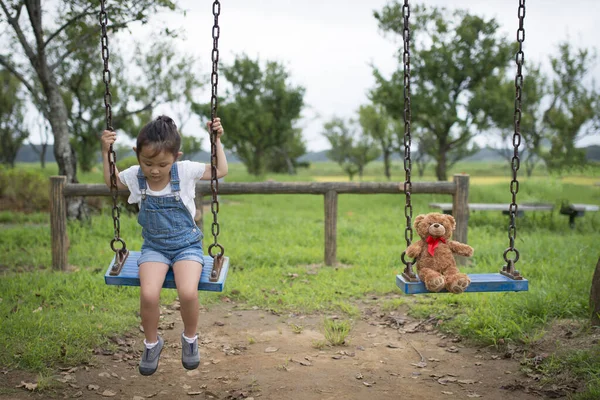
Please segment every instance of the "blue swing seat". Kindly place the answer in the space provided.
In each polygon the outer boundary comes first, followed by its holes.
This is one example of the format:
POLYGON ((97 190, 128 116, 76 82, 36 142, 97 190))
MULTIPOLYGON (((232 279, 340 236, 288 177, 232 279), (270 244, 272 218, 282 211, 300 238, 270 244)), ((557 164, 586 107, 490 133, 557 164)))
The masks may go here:
MULTIPOLYGON (((130 251, 123 267, 119 275, 111 276, 110 272, 115 261, 114 256, 105 274, 105 282, 107 285, 140 286, 139 271, 137 261, 141 253, 138 251, 130 251)), ((204 255, 204 266, 202 272, 201 278, 198 285, 198 290, 205 291, 222 292, 224 287, 225 282, 229 266, 229 258, 224 256, 223 263, 218 281, 212 282, 209 280, 213 265, 213 258, 209 255, 204 255)), ((176 288, 173 271, 170 268, 163 284, 163 288, 176 288)))
MULTIPOLYGON (((499 273, 490 273, 486 274, 467 274, 471 280, 471 283, 464 292, 515 292, 528 290, 528 280, 524 279, 520 280, 515 280, 499 273)), ((401 291, 406 294, 421 294, 434 293, 427 290, 423 282, 409 282, 402 274, 396 275, 396 282, 401 291)), ((444 289, 438 293, 449 293, 444 289)))

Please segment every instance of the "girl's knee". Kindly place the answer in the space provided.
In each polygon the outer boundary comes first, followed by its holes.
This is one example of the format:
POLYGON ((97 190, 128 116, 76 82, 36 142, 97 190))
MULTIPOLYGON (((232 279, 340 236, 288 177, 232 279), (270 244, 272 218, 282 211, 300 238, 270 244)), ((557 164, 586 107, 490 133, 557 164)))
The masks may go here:
POLYGON ((180 303, 192 303, 198 301, 198 293, 196 288, 192 289, 194 290, 186 289, 178 291, 178 295, 180 303))
POLYGON ((142 306, 151 307, 158 307, 160 303, 160 292, 156 293, 153 291, 141 291, 140 296, 140 301, 142 306))

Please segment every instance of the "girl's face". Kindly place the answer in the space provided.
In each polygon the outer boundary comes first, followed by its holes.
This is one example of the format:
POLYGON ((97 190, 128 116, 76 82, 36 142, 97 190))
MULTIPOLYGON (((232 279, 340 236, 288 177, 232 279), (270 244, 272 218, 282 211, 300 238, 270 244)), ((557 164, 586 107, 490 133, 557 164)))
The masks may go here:
POLYGON ((170 171, 173 164, 176 160, 176 158, 173 153, 164 151, 158 153, 150 146, 148 147, 144 147, 138 156, 139 163, 142 171, 147 180, 155 185, 167 184, 170 180, 170 171))

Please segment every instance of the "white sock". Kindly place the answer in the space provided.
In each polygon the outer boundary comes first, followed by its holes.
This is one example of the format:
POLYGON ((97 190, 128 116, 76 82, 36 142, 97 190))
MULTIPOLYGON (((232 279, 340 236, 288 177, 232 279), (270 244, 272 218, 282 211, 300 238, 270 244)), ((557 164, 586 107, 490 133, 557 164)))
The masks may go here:
POLYGON ((197 333, 193 338, 189 338, 184 335, 186 334, 182 334, 183 337, 187 343, 193 344, 198 337, 197 333))
POLYGON ((151 349, 158 345, 159 341, 157 341, 154 343, 148 343, 144 338, 144 343, 147 349, 151 349))

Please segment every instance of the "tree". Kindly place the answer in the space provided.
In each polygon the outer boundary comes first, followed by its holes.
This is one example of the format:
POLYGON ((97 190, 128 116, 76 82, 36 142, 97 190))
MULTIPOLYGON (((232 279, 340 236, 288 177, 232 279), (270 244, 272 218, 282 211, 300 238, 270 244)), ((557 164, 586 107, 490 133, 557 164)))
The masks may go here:
POLYGON ((17 153, 22 144, 29 136, 29 132, 24 123, 23 117, 24 103, 22 92, 22 86, 20 82, 4 69, 0 69, 0 79, 1 83, 0 92, 0 163, 7 165, 13 168, 15 164, 17 153))
MULTIPOLYGON (((428 139, 431 140, 431 136, 429 138, 424 135, 417 135, 415 154, 412 158, 412 160, 417 167, 418 175, 421 179, 423 177, 425 172, 426 168, 431 160, 431 157, 428 153, 428 149, 433 148, 433 144, 427 141, 428 139)), ((400 154, 404 154, 403 149, 400 154)))
POLYGON ((383 107, 374 105, 362 105, 358 111, 359 117, 358 121, 364 133, 378 143, 380 151, 383 156, 384 166, 384 173, 387 179, 391 181, 391 157, 397 145, 394 139, 394 129, 396 125, 392 119, 388 116, 383 107))
MULTIPOLYGON (((125 53, 114 47, 111 56, 111 92, 113 101, 112 110, 114 128, 135 137, 140 128, 150 119, 155 108, 161 104, 176 103, 180 106, 180 118, 185 118, 183 108, 189 115, 193 90, 203 86, 193 71, 197 61, 191 56, 176 54, 173 42, 163 39, 152 43, 151 47, 146 52, 141 44, 136 45, 132 60, 125 60, 120 54, 125 53), (125 65, 134 63, 139 73, 135 74, 128 70, 125 65)), ((97 163, 99 146, 98 135, 105 127, 105 111, 103 107, 98 107, 99 100, 104 96, 105 87, 98 64, 79 59, 79 66, 63 72, 67 92, 63 95, 69 111, 69 123, 72 134, 71 142, 77 153, 82 171, 89 171, 97 163)))
POLYGON ((44 169, 46 165, 45 160, 50 137, 50 127, 46 119, 41 119, 38 123, 38 130, 40 134, 41 144, 40 142, 39 147, 31 142, 29 139, 29 144, 33 152, 39 155, 41 168, 44 169))
MULTIPOLYGON (((232 64, 222 68, 225 77, 230 86, 224 97, 219 103, 218 114, 226 122, 228 135, 223 136, 223 144, 233 152, 245 165, 249 173, 257 176, 263 174, 267 169, 279 164, 294 167, 297 163, 297 158, 307 152, 298 130, 294 125, 300 118, 304 103, 305 88, 292 85, 289 74, 281 63, 267 60, 263 68, 258 59, 254 60, 243 54, 237 56, 232 64)), ((194 104, 193 109, 203 120, 210 113, 209 104, 194 104)))
MULTIPOLYGON (((483 111, 481 115, 482 120, 480 126, 495 134, 499 139, 499 143, 491 147, 495 152, 505 158, 510 165, 513 155, 514 114, 515 102, 515 85, 514 70, 508 69, 504 77, 499 76, 487 80, 484 86, 478 89, 474 94, 483 111)), ((520 132, 522 137, 520 154, 527 176, 531 176, 536 165, 541 159, 543 141, 547 134, 548 129, 543 121, 544 109, 544 104, 548 90, 546 83, 548 78, 542 73, 540 65, 531 65, 526 72, 522 92, 520 132)))
MULTIPOLYGON (((494 19, 487 20, 460 10, 451 12, 444 8, 415 7, 413 13, 416 17, 416 22, 412 24, 411 75, 412 119, 413 124, 432 146, 426 150, 436 160, 436 173, 438 180, 447 180, 447 170, 454 163, 472 154, 476 149, 471 143, 474 136, 479 133, 478 121, 475 117, 481 106, 474 101, 473 92, 482 86, 491 77, 501 74, 510 59, 511 47, 497 32, 499 27, 494 19)), ((371 93, 373 101, 384 106, 391 116, 402 116, 404 108, 403 47, 399 53, 399 69, 387 80, 375 67, 373 72, 376 80, 376 86, 371 93)), ((384 32, 403 36, 402 4, 395 0, 384 7, 382 11, 373 14, 384 32)))
POLYGON ((192 136, 185 135, 180 131, 182 137, 181 148, 182 153, 183 151, 182 159, 190 159, 193 155, 201 150, 202 146, 202 140, 192 136))
MULTIPOLYGON (((90 0, 60 0, 55 10, 49 11, 51 2, 44 2, 44 7, 41 0, 0 0, 0 7, 3 13, 2 22, 7 23, 11 34, 11 42, 0 55, 0 64, 22 82, 29 92, 31 102, 50 123, 54 139, 54 154, 58 164, 59 174, 67 176, 68 182, 77 182, 76 169, 76 157, 70 143, 68 111, 63 95, 62 82, 57 70, 63 65, 70 63, 76 64, 77 60, 99 54, 98 2, 90 0)), ((175 9, 176 3, 171 0, 126 0, 110 2, 107 11, 110 16, 109 30, 111 34, 127 28, 133 22, 147 22, 150 15, 162 9, 175 9)), ((83 199, 71 199, 68 208, 68 213, 71 217, 81 215, 83 199)))
POLYGON ((309 166, 309 162, 300 162, 298 159, 306 153, 306 145, 303 138, 302 130, 295 127, 293 132, 286 142, 279 146, 272 149, 267 157, 266 169, 271 172, 278 173, 286 173, 290 175, 296 174, 298 168, 304 167, 305 168, 309 166))
POLYGON ((345 121, 339 117, 334 117, 324 124, 324 130, 323 134, 328 140, 332 149, 327 152, 327 157, 333 161, 337 162, 348 175, 350 181, 357 174, 362 178, 365 166, 376 159, 380 156, 380 152, 376 145, 370 137, 364 134, 358 134, 355 128, 356 124, 353 120, 345 121))
POLYGON ((597 56, 586 49, 578 49, 573 51, 568 43, 563 43, 558 46, 558 57, 551 57, 551 64, 555 77, 552 82, 552 87, 550 91, 552 98, 550 106, 544 114, 544 120, 550 131, 551 148, 548 153, 543 156, 549 170, 559 171, 565 168, 583 166, 586 162, 584 150, 576 148, 576 142, 582 137, 598 131, 600 123, 600 94, 596 89, 594 83, 588 83, 588 73, 597 56))

